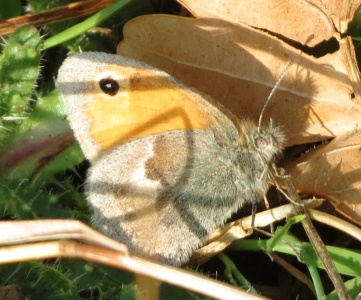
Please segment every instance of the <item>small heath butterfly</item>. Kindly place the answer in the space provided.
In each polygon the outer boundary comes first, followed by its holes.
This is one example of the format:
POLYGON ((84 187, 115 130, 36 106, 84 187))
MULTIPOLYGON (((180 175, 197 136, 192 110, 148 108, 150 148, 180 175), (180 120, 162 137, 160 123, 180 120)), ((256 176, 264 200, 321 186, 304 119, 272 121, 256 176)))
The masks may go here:
POLYGON ((86 157, 92 163, 86 182, 86 196, 93 209, 93 224, 108 236, 126 244, 132 253, 152 258, 165 263, 178 266, 188 261, 193 251, 202 245, 206 236, 225 223, 228 218, 247 202, 254 205, 266 195, 270 178, 270 166, 283 148, 284 138, 282 131, 271 123, 266 127, 258 126, 249 120, 238 118, 218 103, 185 86, 166 73, 143 63, 126 57, 102 53, 90 52, 72 55, 66 59, 59 71, 58 86, 67 111, 70 124, 86 157))

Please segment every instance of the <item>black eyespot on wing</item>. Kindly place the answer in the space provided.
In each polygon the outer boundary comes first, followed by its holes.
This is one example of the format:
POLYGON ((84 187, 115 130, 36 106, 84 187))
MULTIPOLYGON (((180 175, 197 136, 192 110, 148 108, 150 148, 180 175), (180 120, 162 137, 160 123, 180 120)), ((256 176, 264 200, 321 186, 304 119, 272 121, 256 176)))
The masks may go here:
POLYGON ((116 95, 119 90, 119 85, 117 81, 111 78, 104 78, 106 79, 101 79, 99 82, 99 86, 104 93, 109 95, 112 96, 116 95))

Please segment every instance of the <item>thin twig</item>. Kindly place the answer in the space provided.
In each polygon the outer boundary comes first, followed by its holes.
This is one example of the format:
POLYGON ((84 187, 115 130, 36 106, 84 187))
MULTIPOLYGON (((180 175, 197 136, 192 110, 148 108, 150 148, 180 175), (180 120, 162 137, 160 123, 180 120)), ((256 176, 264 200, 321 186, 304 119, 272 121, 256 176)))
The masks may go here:
POLYGON ((206 277, 200 274, 183 270, 177 268, 164 265, 133 256, 130 256, 118 251, 101 247, 82 244, 68 240, 62 240, 56 241, 16 245, 0 247, 0 264, 4 264, 41 259, 47 259, 60 257, 77 259, 81 259, 105 265, 135 273, 136 275, 145 276, 170 284, 196 292, 209 297, 213 297, 226 300, 231 299, 266 299, 259 295, 254 295, 242 290, 206 277))
POLYGON ((53 8, 48 10, 35 13, 26 14, 24 15, 0 21, 0 35, 9 34, 14 31, 21 26, 28 25, 39 26, 56 22, 63 21, 76 18, 82 16, 88 15, 96 12, 114 2, 114 0, 92 0, 88 1, 83 1, 69 4, 64 6, 53 8))
POLYGON ((348 293, 343 281, 334 264, 323 242, 315 228, 309 216, 305 207, 303 206, 302 201, 297 192, 289 177, 281 176, 286 172, 282 169, 278 169, 278 173, 282 175, 278 178, 278 179, 286 189, 289 197, 295 202, 294 207, 296 211, 300 214, 305 215, 305 217, 301 222, 306 233, 317 254, 324 266, 326 271, 336 290, 340 299, 342 300, 351 299, 348 293))

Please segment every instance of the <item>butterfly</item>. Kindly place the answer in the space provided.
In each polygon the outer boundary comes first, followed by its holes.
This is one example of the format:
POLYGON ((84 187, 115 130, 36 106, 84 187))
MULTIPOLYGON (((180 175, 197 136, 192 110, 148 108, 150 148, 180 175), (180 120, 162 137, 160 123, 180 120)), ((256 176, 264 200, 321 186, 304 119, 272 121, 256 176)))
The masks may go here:
POLYGON ((214 100, 184 85, 166 73, 136 60, 116 55, 94 52, 86 52, 69 56, 60 67, 57 80, 59 91, 67 112, 69 121, 83 152, 91 164, 86 180, 85 193, 93 211, 92 221, 95 227, 110 237, 127 245, 132 253, 143 256, 176 266, 186 263, 193 251, 202 246, 207 235, 222 225, 244 204, 250 203, 255 207, 268 191, 272 165, 282 151, 285 139, 281 128, 273 125, 259 126, 249 119, 240 119, 214 100))

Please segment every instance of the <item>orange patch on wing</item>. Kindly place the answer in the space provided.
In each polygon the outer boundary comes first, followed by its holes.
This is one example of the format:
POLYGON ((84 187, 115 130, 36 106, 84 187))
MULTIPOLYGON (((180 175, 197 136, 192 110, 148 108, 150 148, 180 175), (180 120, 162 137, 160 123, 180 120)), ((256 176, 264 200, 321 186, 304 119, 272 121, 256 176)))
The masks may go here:
POLYGON ((209 108, 199 96, 174 82, 163 76, 157 75, 154 71, 137 68, 134 68, 135 71, 130 74, 129 86, 127 86, 125 91, 120 91, 117 95, 113 96, 105 95, 99 92, 95 101, 87 104, 85 108, 85 113, 91 119, 90 134, 95 142, 103 150, 112 148, 122 143, 141 137, 168 131, 178 130, 203 129, 209 128, 212 114, 208 113, 209 108))

